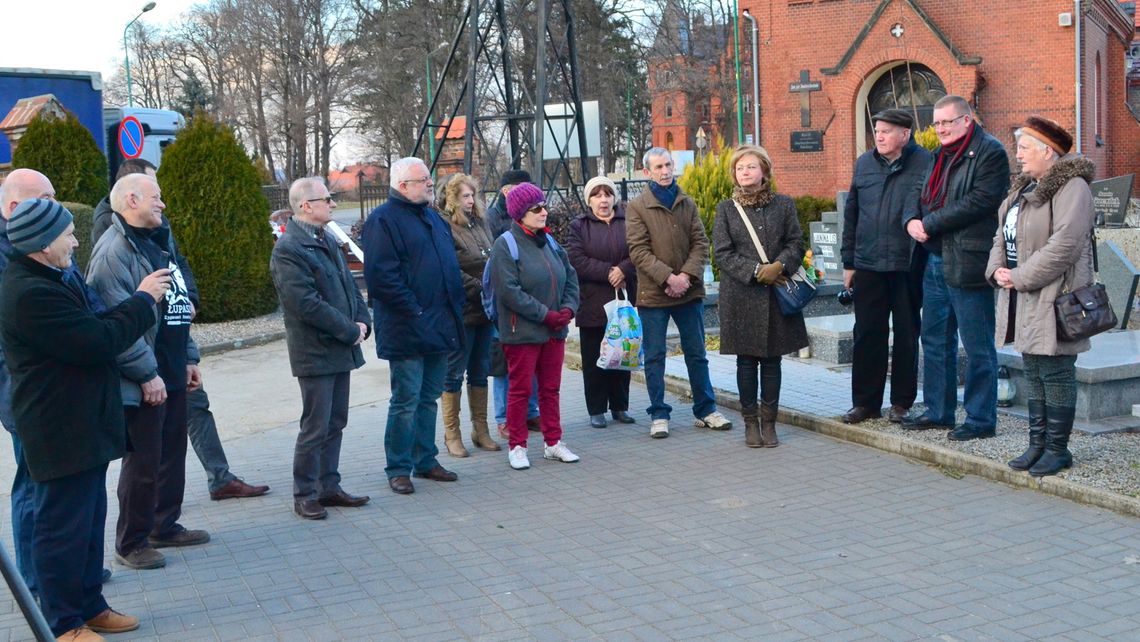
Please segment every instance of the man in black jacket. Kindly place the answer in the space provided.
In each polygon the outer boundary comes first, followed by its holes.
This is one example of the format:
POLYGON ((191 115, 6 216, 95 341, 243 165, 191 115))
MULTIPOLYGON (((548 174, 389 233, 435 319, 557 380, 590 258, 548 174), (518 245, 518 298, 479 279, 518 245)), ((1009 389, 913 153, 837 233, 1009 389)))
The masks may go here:
POLYGON ((106 473, 109 462, 124 456, 126 437, 116 359, 154 323, 154 305, 170 287, 169 269, 158 270, 142 279, 136 291, 118 305, 97 315, 92 309, 83 283, 70 268, 76 242, 71 213, 52 200, 34 199, 19 203, 8 224, 8 236, 14 250, 0 286, 0 333, 12 379, 13 393, 12 410, 34 486, 35 521, 32 542, 32 558, 43 613, 54 634, 64 639, 101 639, 96 632, 123 632, 138 629, 139 619, 112 611, 102 596, 101 581, 106 508, 106 473))
POLYGON ((921 271, 925 256, 900 225, 906 204, 917 199, 932 155, 912 140, 913 118, 909 112, 899 109, 887 109, 873 116, 875 147, 857 158, 852 184, 845 204, 842 254, 845 287, 854 289, 854 309, 855 317, 852 380, 852 408, 842 416, 845 423, 859 423, 866 419, 880 417, 887 371, 889 330, 893 324, 894 348, 891 363, 891 406, 888 416, 893 423, 900 423, 907 414, 917 395, 917 358, 919 315, 921 304, 921 271))
POLYGON ((964 400, 967 420, 950 432, 949 439, 957 441, 994 437, 996 424, 996 370, 994 291, 984 274, 997 225, 997 210, 1010 185, 1010 167, 1005 147, 977 123, 969 103, 959 96, 947 95, 934 104, 934 125, 941 144, 926 178, 918 201, 909 204, 905 222, 907 232, 930 252, 923 280, 922 348, 924 361, 923 378, 925 413, 907 424, 910 430, 954 426, 956 403, 958 336, 967 354, 964 400))

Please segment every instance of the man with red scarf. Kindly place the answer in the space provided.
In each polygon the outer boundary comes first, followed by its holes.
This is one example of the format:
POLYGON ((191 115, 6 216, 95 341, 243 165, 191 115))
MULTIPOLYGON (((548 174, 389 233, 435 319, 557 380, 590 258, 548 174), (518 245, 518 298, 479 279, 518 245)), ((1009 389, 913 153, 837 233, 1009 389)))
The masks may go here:
POLYGON ((996 352, 993 338, 995 325, 994 291, 984 276, 989 251, 997 226, 997 210, 1010 185, 1010 165, 1004 146, 980 126, 969 103, 960 96, 947 95, 934 103, 933 120, 941 145, 935 152, 935 160, 924 183, 919 202, 913 203, 903 219, 907 232, 930 252, 924 275, 921 340, 923 351, 923 394, 926 411, 904 427, 916 430, 941 427, 952 428, 948 439, 959 441, 994 437, 996 424, 996 352), (959 336, 967 354, 964 399, 966 421, 954 428, 957 399, 957 356, 959 336))

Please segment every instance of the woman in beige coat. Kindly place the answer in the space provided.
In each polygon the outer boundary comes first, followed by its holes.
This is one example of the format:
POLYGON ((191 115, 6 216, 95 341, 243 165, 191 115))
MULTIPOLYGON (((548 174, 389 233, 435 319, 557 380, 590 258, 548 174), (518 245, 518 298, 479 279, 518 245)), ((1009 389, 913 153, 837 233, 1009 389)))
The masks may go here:
POLYGON ((1076 355, 1089 349, 1089 340, 1069 342, 1058 339, 1053 304, 1058 295, 1089 284, 1093 281, 1091 236, 1095 218, 1089 183, 1094 173, 1093 163, 1079 155, 1069 153, 1073 137, 1053 120, 1031 116, 1017 132, 1017 157, 1023 171, 999 210, 999 225, 985 275, 998 289, 996 335, 998 347, 1011 343, 1022 354, 1028 387, 1029 447, 1023 454, 1007 463, 1013 470, 1027 470, 1034 476, 1054 475, 1072 464, 1068 443, 1073 424, 1076 395, 1075 368, 1076 355))

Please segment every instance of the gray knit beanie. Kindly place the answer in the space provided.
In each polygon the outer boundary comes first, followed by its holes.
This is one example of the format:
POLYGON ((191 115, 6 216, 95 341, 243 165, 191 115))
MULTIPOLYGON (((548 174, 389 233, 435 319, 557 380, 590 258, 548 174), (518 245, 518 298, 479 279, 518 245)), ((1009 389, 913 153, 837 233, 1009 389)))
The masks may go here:
POLYGON ((10 241, 15 250, 26 255, 45 249, 60 236, 73 221, 73 215, 64 207, 56 201, 44 199, 29 199, 19 203, 12 213, 7 225, 7 233, 10 241))

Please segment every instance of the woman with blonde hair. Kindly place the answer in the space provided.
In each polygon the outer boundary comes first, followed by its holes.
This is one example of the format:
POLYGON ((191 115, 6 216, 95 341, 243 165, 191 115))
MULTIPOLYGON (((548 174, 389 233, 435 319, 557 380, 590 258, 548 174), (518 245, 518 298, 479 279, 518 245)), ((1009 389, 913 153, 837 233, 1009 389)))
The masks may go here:
POLYGON ((805 253, 801 230, 792 198, 771 190, 772 166, 767 150, 753 144, 736 147, 730 161, 734 187, 732 198, 718 204, 713 225, 713 249, 720 276, 721 354, 737 354, 737 383, 745 426, 745 442, 748 447, 777 447, 778 441, 775 429, 781 382, 781 356, 808 346, 806 328, 802 314, 783 315, 775 297, 775 286, 781 285, 798 270, 805 253), (764 251, 757 248, 753 233, 764 251))
POLYGON ((450 177, 444 190, 442 215, 449 221, 466 295, 463 314, 466 336, 465 347, 450 355, 441 402, 445 447, 452 457, 468 457, 468 452, 462 443, 459 418, 463 379, 466 372, 468 398, 472 425, 471 438, 473 444, 482 450, 495 451, 502 449, 490 436, 487 420, 488 397, 487 379, 490 366, 490 352, 493 327, 482 306, 482 277, 489 255, 492 241, 484 216, 483 205, 478 198, 479 184, 473 176, 457 174, 450 177))

